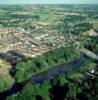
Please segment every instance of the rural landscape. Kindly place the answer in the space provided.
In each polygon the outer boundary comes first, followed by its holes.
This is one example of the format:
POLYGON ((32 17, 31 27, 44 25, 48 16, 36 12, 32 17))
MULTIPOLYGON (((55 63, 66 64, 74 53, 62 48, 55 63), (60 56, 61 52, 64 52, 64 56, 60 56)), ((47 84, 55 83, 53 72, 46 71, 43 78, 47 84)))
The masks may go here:
POLYGON ((66 5, 54 4, 52 5, 47 4, 43 5, 0 5, 0 100, 98 100, 98 4, 74 4, 66 5))

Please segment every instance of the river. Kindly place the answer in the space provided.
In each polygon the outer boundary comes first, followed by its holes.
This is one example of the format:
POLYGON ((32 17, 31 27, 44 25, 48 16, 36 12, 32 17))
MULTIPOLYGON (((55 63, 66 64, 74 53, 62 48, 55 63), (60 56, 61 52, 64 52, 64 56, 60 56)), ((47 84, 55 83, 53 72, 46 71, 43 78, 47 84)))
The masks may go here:
POLYGON ((80 57, 78 60, 74 61, 71 63, 64 65, 66 64, 59 65, 55 67, 40 73, 34 76, 33 76, 29 79, 23 82, 19 83, 14 83, 12 87, 9 89, 1 93, 0 94, 0 99, 2 100, 6 100, 6 97, 9 96, 10 96, 17 93, 21 91, 24 86, 29 82, 31 82, 33 84, 37 84, 41 83, 45 80, 48 79, 52 79, 64 73, 70 72, 73 71, 79 70, 82 63, 84 63, 87 59, 84 57, 80 57))

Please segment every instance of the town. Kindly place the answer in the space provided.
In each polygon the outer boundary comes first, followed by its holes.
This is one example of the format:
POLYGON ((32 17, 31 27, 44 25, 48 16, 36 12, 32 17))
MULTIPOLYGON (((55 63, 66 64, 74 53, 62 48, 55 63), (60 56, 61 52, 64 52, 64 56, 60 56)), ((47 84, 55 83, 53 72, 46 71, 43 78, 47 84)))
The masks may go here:
POLYGON ((98 5, 80 5, 75 5, 1 5, 0 8, 0 100, 40 100, 97 100, 98 95, 96 94, 98 91, 97 87, 98 77, 98 19, 98 5), (93 96, 96 95, 96 97, 93 96))

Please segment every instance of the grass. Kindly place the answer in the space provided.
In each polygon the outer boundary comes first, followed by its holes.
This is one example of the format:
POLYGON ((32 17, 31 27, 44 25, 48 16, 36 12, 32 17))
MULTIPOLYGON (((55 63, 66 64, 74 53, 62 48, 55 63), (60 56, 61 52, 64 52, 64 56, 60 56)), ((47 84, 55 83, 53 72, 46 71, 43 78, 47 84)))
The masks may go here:
POLYGON ((94 20, 91 20, 90 23, 92 23, 94 28, 97 29, 98 29, 98 19, 94 20))
POLYGON ((8 88, 14 83, 14 79, 10 76, 9 71, 9 70, 11 67, 11 65, 7 62, 0 59, 0 82, 1 80, 0 85, 0 90, 1 92, 4 88, 4 90, 8 88), (4 85, 2 89, 1 82, 7 85, 5 87, 4 85))

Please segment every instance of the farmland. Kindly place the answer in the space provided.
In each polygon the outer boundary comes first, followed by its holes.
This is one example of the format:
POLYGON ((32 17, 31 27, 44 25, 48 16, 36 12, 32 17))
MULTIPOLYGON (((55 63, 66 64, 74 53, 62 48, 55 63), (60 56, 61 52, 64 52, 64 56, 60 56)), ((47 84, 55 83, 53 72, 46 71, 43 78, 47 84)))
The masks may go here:
MULTIPOLYGON (((55 93, 60 90, 59 100, 65 100, 63 99, 70 100, 80 100, 79 95, 83 95, 83 100, 87 99, 88 100, 95 100, 98 96, 96 93, 98 87, 97 86, 98 79, 95 77, 98 77, 98 64, 97 60, 98 48, 98 5, 1 5, 0 8, 0 89, 1 95, 0 93, 0 98, 5 98, 8 100, 19 100, 21 99, 38 100, 37 98, 41 98, 40 100, 55 100, 59 96, 55 93), (30 80, 33 76, 37 76, 41 74, 44 78, 43 74, 47 76, 52 69, 58 68, 63 66, 69 66, 73 66, 70 72, 60 73, 56 79, 55 77, 52 79, 50 78, 45 81, 34 85, 30 80), (16 92, 15 96, 14 91, 10 90, 11 86, 16 84, 22 84, 24 89, 17 91, 21 93, 20 94, 16 92), (6 92, 6 96, 2 96, 5 90, 9 89, 13 95, 9 96, 6 92), (95 91, 93 87, 93 83, 96 88, 95 91), (83 58, 83 61, 80 65, 79 61, 81 62, 83 58), (74 64, 78 66, 78 68, 75 67, 74 64), (93 97, 94 94, 97 97, 93 97), (75 71, 72 70, 75 69, 75 71)), ((53 75, 56 73, 55 70, 53 75)))

